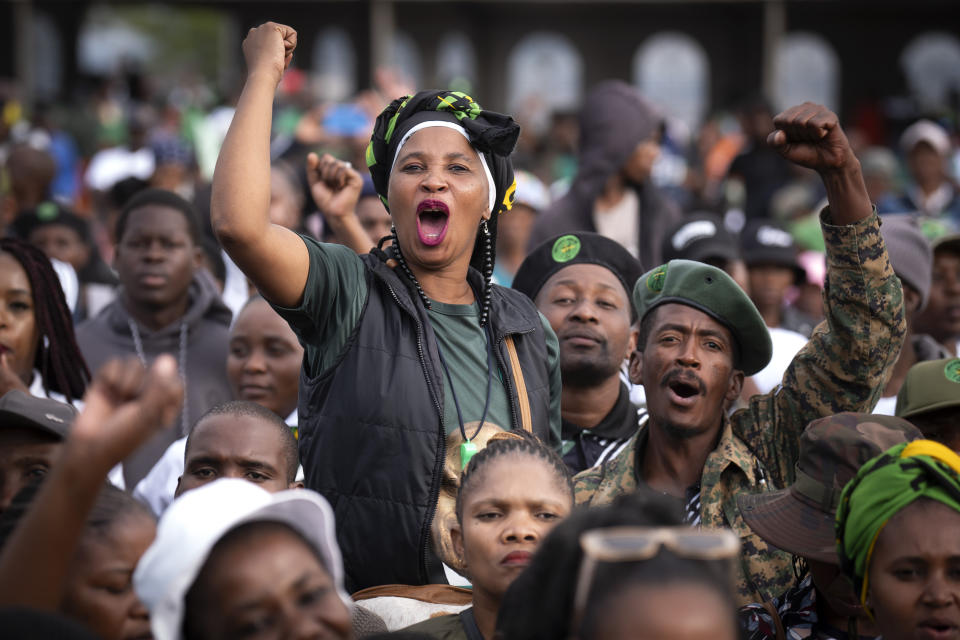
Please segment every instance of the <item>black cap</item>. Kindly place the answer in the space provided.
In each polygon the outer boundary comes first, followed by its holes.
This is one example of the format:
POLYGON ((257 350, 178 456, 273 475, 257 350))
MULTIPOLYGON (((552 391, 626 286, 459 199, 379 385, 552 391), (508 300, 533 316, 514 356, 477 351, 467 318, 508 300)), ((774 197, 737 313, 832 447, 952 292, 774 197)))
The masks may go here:
POLYGON ((24 240, 28 240, 31 233, 36 229, 42 226, 56 224, 65 226, 74 230, 84 242, 89 241, 90 234, 88 223, 75 213, 61 206, 53 201, 44 201, 33 208, 21 211, 10 225, 12 231, 14 235, 24 240))
POLYGON ((62 440, 66 438, 70 427, 77 415, 76 409, 70 405, 45 398, 35 397, 18 390, 11 390, 0 398, 0 429, 11 428, 22 428, 40 431, 62 440))
MULTIPOLYGON (((543 286, 552 275, 564 268, 576 264, 594 264, 607 268, 618 278, 623 285, 626 296, 630 299, 634 284, 642 273, 642 266, 625 248, 615 241, 596 233, 588 232, 571 233, 552 238, 539 245, 528 255, 520 266, 512 283, 512 288, 525 294, 533 301, 543 286)), ((636 313, 631 304, 631 317, 635 319, 636 313)))
POLYGON ((672 228, 664 237, 661 248, 664 262, 676 259, 682 259, 708 263, 717 259, 728 261, 738 259, 740 255, 738 243, 735 237, 727 231, 720 216, 709 212, 696 212, 684 218, 682 222, 672 228))
POLYGON ((741 235, 741 254, 748 267, 760 264, 771 264, 785 267, 794 271, 794 284, 799 284, 805 281, 806 273, 797 263, 798 249, 793 237, 787 229, 778 222, 771 219, 757 218, 748 222, 741 235))

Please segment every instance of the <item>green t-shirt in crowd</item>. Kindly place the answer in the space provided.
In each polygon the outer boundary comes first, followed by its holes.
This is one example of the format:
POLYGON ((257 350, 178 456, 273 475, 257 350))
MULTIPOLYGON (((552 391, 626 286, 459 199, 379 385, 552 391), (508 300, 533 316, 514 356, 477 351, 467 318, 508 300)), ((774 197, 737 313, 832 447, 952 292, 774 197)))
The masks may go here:
MULTIPOLYGON (((308 375, 315 376, 331 367, 340 357, 361 316, 368 292, 365 268, 359 257, 346 246, 322 243, 303 236, 309 255, 309 270, 302 302, 298 308, 274 307, 289 323, 304 346, 308 375)), ((479 304, 457 305, 433 301, 428 314, 441 351, 447 364, 465 424, 479 421, 483 413, 487 390, 488 359, 485 331, 479 326, 479 304)), ((559 348, 557 339, 549 324, 541 314, 551 375, 551 429, 559 443, 561 386, 559 370, 559 348)), ((511 428, 512 418, 503 373, 499 368, 494 351, 490 404, 486 420, 506 429, 511 428)), ((460 428, 449 380, 444 376, 444 425, 448 434, 460 428)))

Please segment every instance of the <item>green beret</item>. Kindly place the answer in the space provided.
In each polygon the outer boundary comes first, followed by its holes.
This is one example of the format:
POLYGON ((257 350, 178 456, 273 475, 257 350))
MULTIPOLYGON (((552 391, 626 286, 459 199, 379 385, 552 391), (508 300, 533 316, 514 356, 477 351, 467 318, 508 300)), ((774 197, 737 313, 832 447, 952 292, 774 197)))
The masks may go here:
POLYGON ((911 418, 930 412, 951 408, 960 408, 960 357, 923 362, 913 365, 908 372, 898 395, 895 414, 903 418, 911 418))
POLYGON ((752 375, 763 369, 771 360, 772 348, 770 336, 762 317, 750 299, 728 274, 717 268, 703 263, 677 259, 657 267, 641 276, 634 286, 633 301, 641 321, 651 310, 662 304, 669 303, 683 304, 704 312, 725 326, 735 338, 739 352, 739 367, 745 375, 752 375))

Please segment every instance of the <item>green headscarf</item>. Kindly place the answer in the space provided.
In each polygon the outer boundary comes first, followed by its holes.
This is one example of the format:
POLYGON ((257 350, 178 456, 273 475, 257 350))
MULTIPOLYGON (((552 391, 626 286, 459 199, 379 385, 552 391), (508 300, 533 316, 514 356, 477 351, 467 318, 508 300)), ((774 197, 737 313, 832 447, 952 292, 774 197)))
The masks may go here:
POLYGON ((836 516, 837 547, 842 569, 852 579, 864 607, 869 583, 868 568, 877 538, 889 520, 908 505, 920 498, 928 498, 942 503, 960 512, 960 456, 942 444, 928 440, 918 440, 897 445, 863 465, 857 475, 844 488, 836 516))

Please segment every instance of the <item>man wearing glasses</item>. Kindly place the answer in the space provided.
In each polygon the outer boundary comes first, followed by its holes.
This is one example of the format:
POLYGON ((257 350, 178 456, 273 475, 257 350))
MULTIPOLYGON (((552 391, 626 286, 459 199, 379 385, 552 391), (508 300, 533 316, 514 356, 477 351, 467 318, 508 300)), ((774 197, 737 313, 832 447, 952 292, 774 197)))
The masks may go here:
POLYGON ((814 419, 846 411, 870 412, 898 355, 905 332, 901 286, 891 268, 875 214, 856 159, 834 113, 807 102, 778 115, 768 142, 789 160, 820 173, 831 205, 820 214, 829 268, 824 298, 827 317, 790 365, 781 384, 770 393, 752 397, 747 406, 728 416, 727 411, 740 395, 744 378, 761 370, 770 359, 771 340, 759 312, 742 290, 721 270, 699 263, 674 260, 645 274, 637 282, 632 295, 640 319, 636 350, 630 357, 630 380, 645 387, 649 420, 617 458, 575 477, 577 504, 605 505, 621 494, 648 488, 676 498, 684 506, 689 524, 710 528, 731 528, 741 541, 737 596, 740 603, 761 602, 783 592, 794 580, 790 555, 769 546, 746 525, 738 509, 736 495, 783 488, 793 483, 801 431, 814 419))

